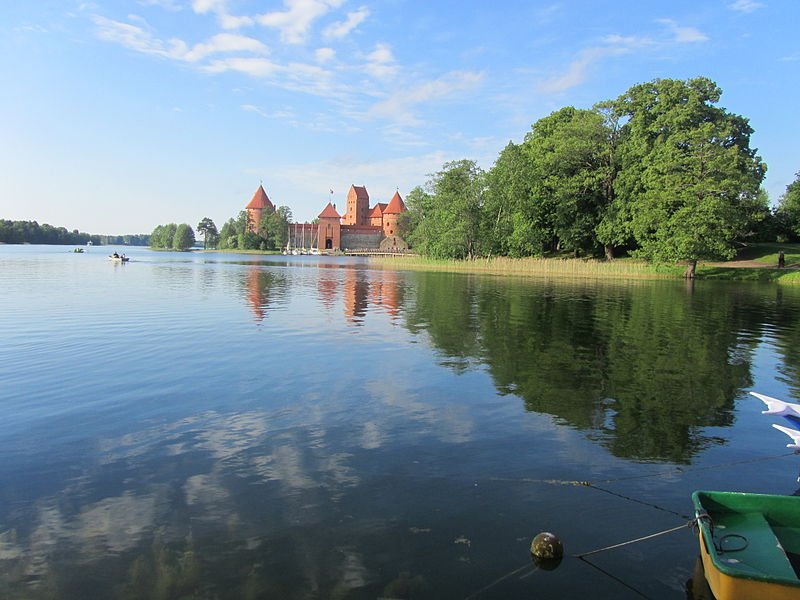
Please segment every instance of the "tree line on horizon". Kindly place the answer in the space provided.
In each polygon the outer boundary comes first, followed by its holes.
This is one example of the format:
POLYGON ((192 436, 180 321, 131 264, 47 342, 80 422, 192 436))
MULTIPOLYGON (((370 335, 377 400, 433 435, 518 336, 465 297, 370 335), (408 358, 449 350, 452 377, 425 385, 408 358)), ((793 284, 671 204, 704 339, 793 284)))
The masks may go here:
POLYGON ((466 259, 491 256, 519 257, 564 255, 613 258, 624 254, 656 262, 688 261, 687 277, 693 277, 698 259, 732 259, 738 244, 748 241, 797 240, 800 236, 800 183, 794 181, 774 212, 761 185, 768 167, 749 143, 752 132, 748 119, 717 106, 723 91, 707 77, 685 80, 658 79, 632 87, 616 99, 600 102, 589 110, 567 106, 535 122, 520 145, 509 141, 490 170, 482 171, 472 159, 448 162, 423 185, 413 189, 406 198, 407 211, 402 218, 402 235, 423 255, 440 258, 466 259))
POLYGON ((196 240, 194 231, 191 226, 185 223, 178 224, 170 223, 156 226, 150 236, 150 247, 157 249, 168 249, 182 251, 188 250, 194 245, 196 240))
POLYGON ((76 229, 72 230, 48 224, 40 224, 36 221, 28 221, 0 219, 0 243, 11 244, 84 245, 90 242, 94 245, 118 245, 147 246, 149 242, 149 234, 104 235, 84 233, 76 229))

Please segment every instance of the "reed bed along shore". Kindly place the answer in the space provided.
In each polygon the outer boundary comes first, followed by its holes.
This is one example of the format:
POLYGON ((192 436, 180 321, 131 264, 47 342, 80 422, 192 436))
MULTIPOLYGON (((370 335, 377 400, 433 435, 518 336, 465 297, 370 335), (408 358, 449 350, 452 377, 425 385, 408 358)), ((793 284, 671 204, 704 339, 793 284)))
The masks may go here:
POLYGON ((399 257, 370 257, 371 264, 403 269, 521 276, 602 279, 681 279, 685 266, 659 266, 631 259, 608 261, 593 259, 521 258, 496 257, 461 260, 435 259, 416 256, 403 256, 399 257))
MULTIPOLYGON (((576 279, 639 280, 671 280, 682 279, 687 266, 679 264, 658 265, 639 260, 626 258, 607 261, 596 259, 526 258, 519 259, 502 257, 461 260, 434 259, 417 256, 399 256, 395 257, 370 257, 371 264, 399 269, 439 271, 530 277, 576 279)), ((698 280, 769 282, 785 285, 800 285, 800 268, 781 269, 741 264, 728 266, 718 263, 707 264, 699 263, 696 276, 698 280)))

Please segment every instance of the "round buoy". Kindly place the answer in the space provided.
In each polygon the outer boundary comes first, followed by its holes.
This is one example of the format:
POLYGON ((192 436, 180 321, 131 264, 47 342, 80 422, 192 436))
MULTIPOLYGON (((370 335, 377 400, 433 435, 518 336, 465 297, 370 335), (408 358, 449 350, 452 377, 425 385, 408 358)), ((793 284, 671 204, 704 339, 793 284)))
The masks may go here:
POLYGON ((549 532, 541 532, 535 536, 531 544, 531 553, 536 560, 541 561, 559 560, 563 557, 564 551, 563 544, 557 536, 549 532))

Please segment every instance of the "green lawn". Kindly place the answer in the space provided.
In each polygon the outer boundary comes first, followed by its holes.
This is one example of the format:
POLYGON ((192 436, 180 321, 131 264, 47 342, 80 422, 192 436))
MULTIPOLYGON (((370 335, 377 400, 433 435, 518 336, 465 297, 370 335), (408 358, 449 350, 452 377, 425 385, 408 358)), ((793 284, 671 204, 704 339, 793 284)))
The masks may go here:
POLYGON ((782 243, 754 243, 748 245, 740 250, 737 256, 737 260, 752 260, 772 266, 776 266, 778 262, 778 256, 780 251, 784 252, 787 267, 800 267, 800 244, 782 243))

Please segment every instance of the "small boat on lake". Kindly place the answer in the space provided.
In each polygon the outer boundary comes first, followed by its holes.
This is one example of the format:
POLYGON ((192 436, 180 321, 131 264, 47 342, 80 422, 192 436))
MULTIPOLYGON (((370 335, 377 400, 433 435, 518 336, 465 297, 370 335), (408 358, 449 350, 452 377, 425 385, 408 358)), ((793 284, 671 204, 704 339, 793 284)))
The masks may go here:
POLYGON ((758 599, 783 600, 800 599, 800 497, 732 492, 695 491, 692 496, 699 532, 700 551, 707 582, 717 600, 758 599))
POLYGON ((127 262, 131 259, 130 258, 123 255, 119 255, 115 256, 111 254, 108 258, 108 259, 113 262, 118 262, 123 263, 127 262))
POLYGON ((73 249, 74 254, 75 253, 84 253, 84 249, 80 247, 77 247, 73 249))

